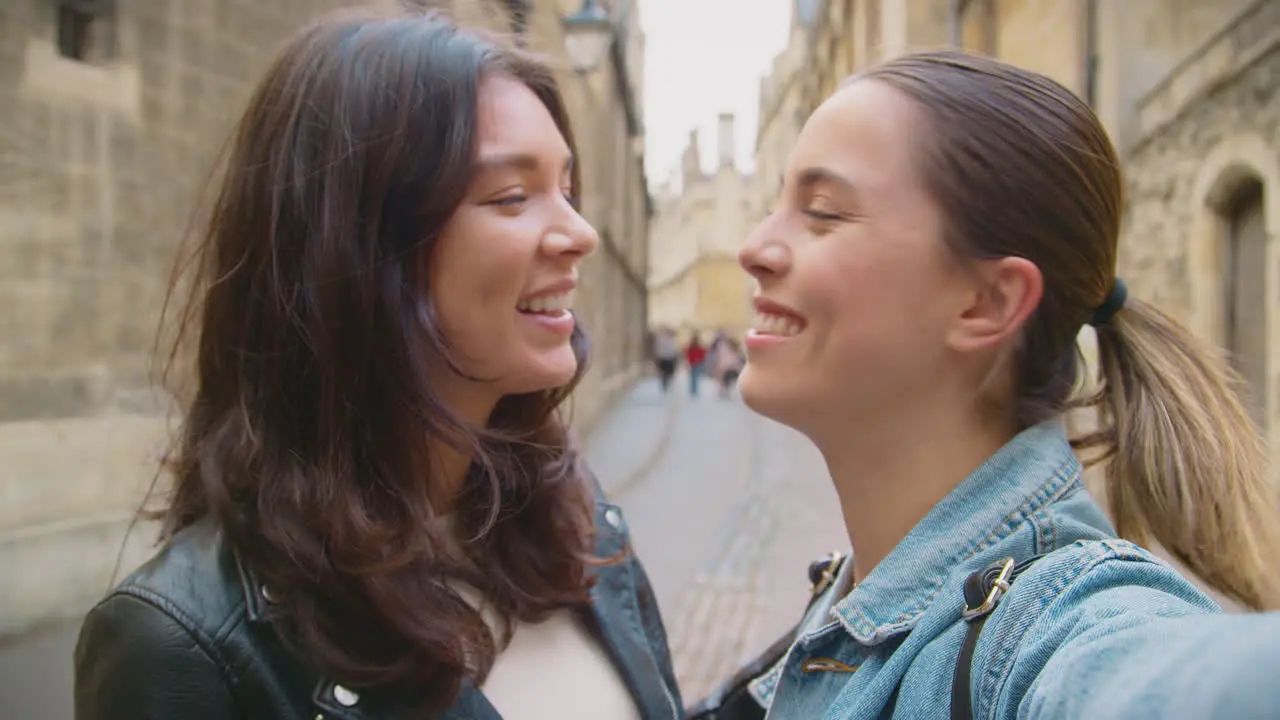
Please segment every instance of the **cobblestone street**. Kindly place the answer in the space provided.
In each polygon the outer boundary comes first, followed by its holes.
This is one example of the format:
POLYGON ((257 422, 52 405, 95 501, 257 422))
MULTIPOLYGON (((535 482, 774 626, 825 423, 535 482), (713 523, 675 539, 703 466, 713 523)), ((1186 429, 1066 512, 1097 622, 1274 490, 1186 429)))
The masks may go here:
MULTIPOLYGON (((807 565, 813 558, 846 545, 836 500, 820 458, 796 433, 751 414, 738 399, 719 399, 714 388, 704 384, 701 397, 689 398, 686 384, 674 384, 670 395, 662 395, 653 379, 644 379, 596 427, 587 442, 590 462, 614 501, 622 506, 637 549, 651 576, 666 619, 682 691, 688 703, 701 697, 716 680, 765 647, 796 620, 808 595, 807 565)), ((71 657, 76 635, 76 624, 62 624, 0 647, 0 720, 71 720, 71 657)))

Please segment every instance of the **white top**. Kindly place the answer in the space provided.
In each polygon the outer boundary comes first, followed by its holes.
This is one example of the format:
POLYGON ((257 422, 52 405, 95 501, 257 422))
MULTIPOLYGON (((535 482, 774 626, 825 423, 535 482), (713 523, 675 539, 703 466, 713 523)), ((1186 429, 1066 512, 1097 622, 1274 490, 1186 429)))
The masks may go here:
POLYGON ((560 610, 543 623, 518 625, 510 645, 499 655, 491 672, 481 689, 504 720, 640 720, 640 714, 628 690, 603 649, 569 610, 560 610))
MULTIPOLYGON (((603 648, 569 609, 556 611, 543 623, 516 623, 509 645, 499 653, 489 675, 479 688, 504 720, 642 720, 639 711, 625 684, 603 648)), ((501 638, 501 625, 491 608, 472 587, 457 582, 453 587, 466 602, 479 609, 495 638, 501 638)), ((443 522, 451 524, 449 518, 440 518, 443 522)))

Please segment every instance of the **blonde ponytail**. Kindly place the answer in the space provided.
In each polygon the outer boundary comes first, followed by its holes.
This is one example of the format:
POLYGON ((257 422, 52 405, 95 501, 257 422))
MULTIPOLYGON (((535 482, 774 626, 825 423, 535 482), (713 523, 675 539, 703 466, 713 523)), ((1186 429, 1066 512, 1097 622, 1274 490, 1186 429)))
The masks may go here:
POLYGON ((1143 545, 1154 539, 1207 584, 1256 611, 1280 607, 1280 517, 1275 490, 1268 480, 1265 442, 1238 393, 1244 384, 1216 348, 1199 339, 1157 308, 1131 297, 1120 310, 1096 328, 1102 388, 1083 405, 1098 405, 1102 430, 1077 441, 1078 447, 1099 449, 1107 478, 1107 500, 1119 535, 1143 545))

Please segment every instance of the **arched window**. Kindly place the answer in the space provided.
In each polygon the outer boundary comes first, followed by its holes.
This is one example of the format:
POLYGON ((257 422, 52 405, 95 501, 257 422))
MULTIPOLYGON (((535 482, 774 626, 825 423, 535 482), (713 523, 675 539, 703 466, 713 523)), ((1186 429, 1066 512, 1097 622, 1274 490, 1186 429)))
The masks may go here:
POLYGON ((1250 410, 1259 424, 1265 427, 1267 352, 1267 305, 1268 301, 1265 216, 1263 205, 1263 183, 1252 177, 1243 181, 1228 198, 1222 209, 1227 231, 1223 251, 1223 339, 1234 365, 1247 382, 1250 410))

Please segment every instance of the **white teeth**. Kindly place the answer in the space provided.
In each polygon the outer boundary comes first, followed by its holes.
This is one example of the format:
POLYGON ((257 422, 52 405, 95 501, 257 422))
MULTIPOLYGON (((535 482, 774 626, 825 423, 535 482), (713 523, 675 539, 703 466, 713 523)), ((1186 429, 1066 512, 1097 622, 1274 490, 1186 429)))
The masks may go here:
POLYGON ((575 293, 571 290, 562 294, 538 297, 531 300, 518 302, 517 309, 522 312, 545 313, 561 312, 572 309, 575 293))
POLYGON ((782 336, 789 337, 798 334, 802 328, 802 324, 789 317, 764 313, 757 313, 754 325, 754 329, 757 334, 782 336))

